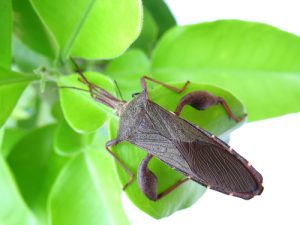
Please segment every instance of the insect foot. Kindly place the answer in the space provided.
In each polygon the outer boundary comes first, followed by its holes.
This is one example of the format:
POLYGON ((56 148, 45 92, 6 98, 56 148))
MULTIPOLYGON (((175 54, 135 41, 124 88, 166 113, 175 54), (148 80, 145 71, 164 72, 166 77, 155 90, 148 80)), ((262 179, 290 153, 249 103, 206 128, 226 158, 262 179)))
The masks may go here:
POLYGON ((129 185, 133 182, 134 178, 134 174, 133 173, 130 177, 129 181, 123 186, 122 190, 125 191, 129 185))
POLYGON ((245 113, 244 115, 239 118, 234 119, 234 118, 232 119, 236 120, 234 121, 238 123, 244 120, 244 119, 249 115, 245 113))

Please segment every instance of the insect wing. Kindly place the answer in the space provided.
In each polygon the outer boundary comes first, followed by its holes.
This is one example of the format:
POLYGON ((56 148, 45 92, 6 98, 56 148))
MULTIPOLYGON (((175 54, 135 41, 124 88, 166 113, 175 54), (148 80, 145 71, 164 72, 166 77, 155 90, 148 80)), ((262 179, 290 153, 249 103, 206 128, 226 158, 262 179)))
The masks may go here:
POLYGON ((245 199, 249 199, 262 192, 262 187, 255 174, 258 173, 252 166, 245 166, 243 162, 237 157, 237 153, 233 154, 216 143, 209 143, 201 141, 186 142, 178 141, 173 141, 176 148, 180 151, 192 170, 196 177, 191 178, 203 184, 203 183, 211 188, 221 192, 234 195, 245 199))

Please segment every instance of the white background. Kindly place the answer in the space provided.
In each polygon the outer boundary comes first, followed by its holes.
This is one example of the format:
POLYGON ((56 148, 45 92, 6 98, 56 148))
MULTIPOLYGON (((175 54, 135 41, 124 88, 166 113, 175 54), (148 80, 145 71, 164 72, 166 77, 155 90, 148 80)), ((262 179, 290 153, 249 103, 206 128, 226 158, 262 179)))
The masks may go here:
MULTIPOLYGON (((211 225, 218 224, 242 225, 265 224, 300 224, 300 113, 298 113, 247 124, 232 134, 230 143, 239 153, 247 158, 263 176, 265 189, 262 195, 246 201, 209 190, 192 207, 179 211, 167 218, 156 220, 138 210, 123 196, 126 211, 132 224, 141 225, 160 224, 178 224, 190 225, 207 224, 211 225)), ((180 25, 223 19, 242 19, 267 23, 287 31, 300 35, 300 1, 287 0, 283 1, 255 0, 250 1, 236 0, 208 0, 204 1, 196 0, 166 0, 180 25)))

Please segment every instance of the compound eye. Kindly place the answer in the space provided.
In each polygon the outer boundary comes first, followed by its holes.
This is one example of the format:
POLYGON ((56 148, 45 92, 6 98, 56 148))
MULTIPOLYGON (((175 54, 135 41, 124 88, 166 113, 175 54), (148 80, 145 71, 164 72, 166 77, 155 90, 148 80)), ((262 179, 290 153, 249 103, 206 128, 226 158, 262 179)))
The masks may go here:
POLYGON ((134 93, 132 94, 132 98, 133 98, 140 94, 140 92, 136 92, 138 93, 134 93))

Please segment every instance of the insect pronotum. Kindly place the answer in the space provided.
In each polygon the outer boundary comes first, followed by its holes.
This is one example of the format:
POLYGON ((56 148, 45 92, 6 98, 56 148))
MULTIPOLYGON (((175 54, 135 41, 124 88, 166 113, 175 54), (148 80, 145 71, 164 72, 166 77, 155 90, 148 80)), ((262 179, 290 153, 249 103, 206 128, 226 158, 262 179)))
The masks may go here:
POLYGON ((180 89, 161 82, 146 76, 141 77, 142 92, 136 95, 129 103, 118 99, 100 87, 88 81, 73 59, 75 65, 83 83, 88 87, 91 97, 97 101, 115 110, 120 119, 119 128, 117 138, 107 142, 105 147, 130 177, 128 181, 123 187, 123 191, 132 183, 134 175, 126 165, 111 151, 111 147, 123 141, 126 141, 146 151, 147 154, 140 164, 138 170, 138 184, 142 192, 151 200, 156 201, 170 193, 188 180, 192 180, 211 189, 230 195, 245 199, 249 199, 262 193, 263 189, 262 183, 263 179, 260 173, 256 171, 252 165, 224 142, 215 136, 204 130, 179 117, 182 110, 185 105, 189 105, 199 110, 203 110, 211 106, 219 104, 224 108, 228 116, 238 123, 245 118, 238 118, 234 115, 224 99, 221 98, 205 91, 196 91, 186 94, 180 101, 174 113, 166 110, 150 100, 147 89, 146 80, 159 84, 175 92, 180 93, 184 91, 189 83, 188 82, 180 89), (153 157, 157 157, 161 161, 187 177, 181 180, 160 193, 157 193, 157 179, 155 175, 148 167, 149 162, 153 157))

